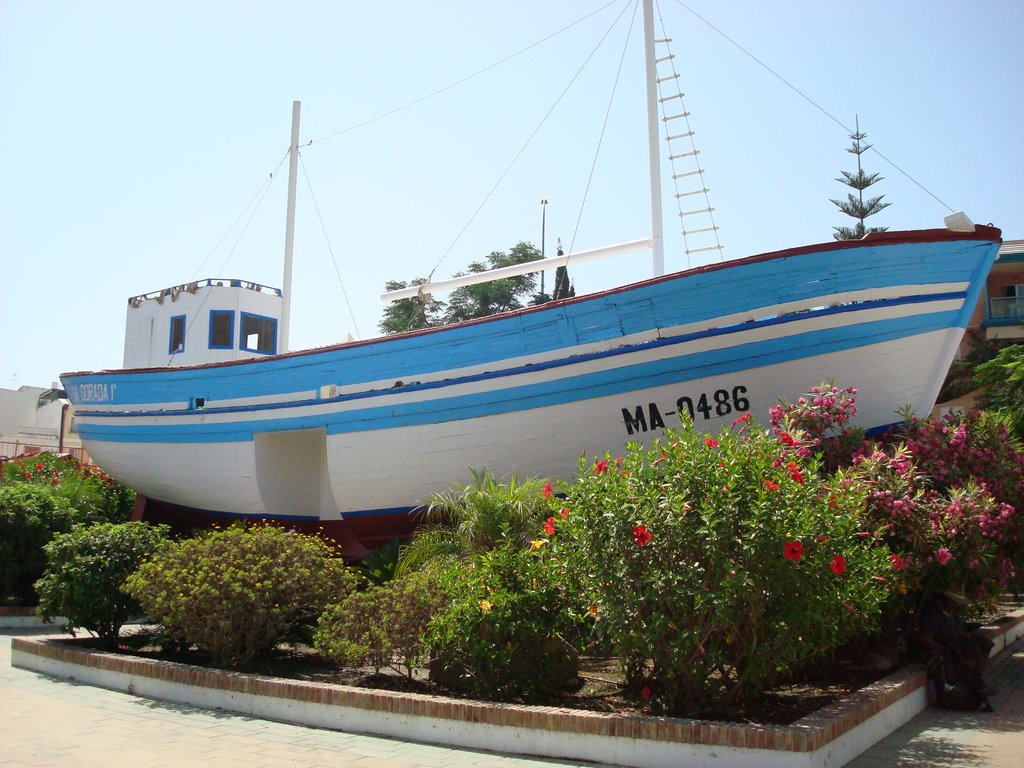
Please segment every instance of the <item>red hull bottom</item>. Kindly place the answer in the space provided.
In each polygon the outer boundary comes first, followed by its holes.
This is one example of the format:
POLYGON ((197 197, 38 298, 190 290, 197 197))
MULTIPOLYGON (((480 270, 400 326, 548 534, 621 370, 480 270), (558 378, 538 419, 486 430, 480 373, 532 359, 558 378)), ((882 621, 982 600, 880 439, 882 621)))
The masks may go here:
POLYGON ((175 535, 189 535, 218 526, 225 526, 239 521, 252 522, 266 522, 288 529, 323 537, 340 549, 342 557, 348 560, 360 560, 372 550, 388 543, 397 537, 402 542, 410 537, 419 520, 418 516, 410 512, 334 521, 318 521, 257 519, 220 514, 179 506, 138 495, 131 519, 168 525, 175 535))

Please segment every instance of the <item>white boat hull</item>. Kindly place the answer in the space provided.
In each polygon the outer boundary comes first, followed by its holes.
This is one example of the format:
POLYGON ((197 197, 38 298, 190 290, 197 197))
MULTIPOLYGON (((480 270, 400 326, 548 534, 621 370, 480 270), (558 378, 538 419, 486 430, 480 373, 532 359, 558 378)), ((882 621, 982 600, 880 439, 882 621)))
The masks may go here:
POLYGON ((651 439, 691 414, 699 428, 713 432, 747 412, 765 424, 769 407, 826 379, 859 389, 857 424, 875 429, 898 421, 897 409, 906 406, 923 415, 930 411, 999 244, 997 229, 980 234, 896 233, 854 244, 827 244, 679 274, 620 289, 444 329, 233 364, 64 375, 83 439, 99 466, 148 497, 213 513, 313 521, 347 521, 368 530, 379 520, 382 537, 395 515, 405 515, 433 493, 469 479, 469 468, 486 468, 499 475, 571 478, 580 458, 621 452, 627 442, 651 439), (203 395, 204 407, 194 408, 195 395, 203 395))

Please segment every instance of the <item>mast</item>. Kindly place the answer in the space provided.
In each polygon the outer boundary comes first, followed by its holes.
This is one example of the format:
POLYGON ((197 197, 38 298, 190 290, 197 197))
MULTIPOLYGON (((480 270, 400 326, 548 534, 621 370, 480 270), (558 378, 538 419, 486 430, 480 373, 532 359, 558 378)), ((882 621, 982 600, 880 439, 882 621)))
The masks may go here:
POLYGON ((301 101, 293 101, 289 168, 284 264, 284 272, 282 286, 282 296, 283 300, 277 352, 282 353, 289 351, 290 312, 292 288, 292 271, 295 207, 298 161, 298 147, 301 101))
POLYGON ((655 277, 664 275, 664 246, 662 212, 660 166, 657 79, 653 8, 653 0, 643 0, 643 22, 644 30, 648 133, 651 206, 651 230, 653 273, 655 277))

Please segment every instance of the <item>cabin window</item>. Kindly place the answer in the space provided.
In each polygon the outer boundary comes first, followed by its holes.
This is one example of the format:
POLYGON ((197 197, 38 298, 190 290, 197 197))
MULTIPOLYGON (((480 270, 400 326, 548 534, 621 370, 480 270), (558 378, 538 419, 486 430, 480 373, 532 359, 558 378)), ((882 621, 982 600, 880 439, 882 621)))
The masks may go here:
POLYGON ((209 349, 231 349, 233 345, 233 337, 234 311, 211 310, 210 317, 209 349))
POLYGON ((276 344, 277 320, 273 318, 242 312, 241 317, 240 348, 244 351, 257 352, 267 354, 276 354, 276 344))
POLYGON ((179 315, 171 318, 170 325, 169 354, 183 353, 185 346, 186 315, 179 315))

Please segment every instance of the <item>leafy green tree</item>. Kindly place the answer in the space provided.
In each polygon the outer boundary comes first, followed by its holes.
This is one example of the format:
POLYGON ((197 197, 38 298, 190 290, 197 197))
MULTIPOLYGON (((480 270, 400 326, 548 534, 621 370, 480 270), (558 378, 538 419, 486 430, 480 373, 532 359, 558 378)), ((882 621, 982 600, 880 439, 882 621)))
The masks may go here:
POLYGON ((509 540, 525 547, 536 536, 536 532, 548 515, 546 494, 550 492, 542 479, 530 478, 520 482, 515 476, 501 482, 488 471, 472 470, 472 482, 468 485, 435 494, 427 506, 424 524, 417 529, 409 543, 401 551, 397 573, 402 574, 417 570, 430 563, 434 564, 463 559, 471 554, 492 549, 500 542, 509 540))
POLYGON ((846 150, 857 157, 857 173, 841 171, 842 177, 835 180, 855 190, 849 193, 845 201, 834 199, 830 200, 845 214, 857 220, 857 224, 852 227, 834 227, 834 239, 839 241, 859 239, 868 233, 886 231, 887 227, 866 227, 864 220, 889 206, 889 202, 882 202, 883 195, 864 200, 864 191, 882 179, 878 173, 866 174, 862 168, 861 155, 872 146, 863 142, 867 134, 859 131, 859 120, 854 133, 849 135, 853 141, 852 146, 846 150))
POLYGON ((978 366, 975 371, 975 379, 978 384, 986 389, 984 405, 1005 414, 1010 426, 1018 440, 1024 440, 1024 345, 1015 344, 1004 348, 998 352, 994 358, 978 366))
MULTIPOLYGON (((433 327, 441 324, 441 318, 445 304, 428 296, 403 299, 390 303, 385 309, 383 317, 378 326, 382 333, 390 335, 433 327)), ((408 283, 401 281, 388 281, 385 285, 386 292, 423 284, 428 281, 424 278, 417 278, 408 283)))
MULTIPOLYGON (((445 315, 445 322, 453 323, 487 316, 523 307, 522 299, 536 289, 536 278, 532 273, 459 288, 452 292, 445 315)), ((470 274, 541 259, 540 250, 532 244, 520 241, 508 253, 495 251, 488 255, 486 262, 473 262, 467 267, 470 274)), ((468 273, 462 271, 458 276, 468 273)))
POLYGON ((129 522, 118 524, 106 523, 90 526, 76 526, 71 532, 57 535, 45 548, 47 564, 45 573, 35 586, 41 600, 37 612, 47 622, 60 615, 68 620, 69 629, 83 628, 99 637, 102 646, 109 649, 116 645, 122 624, 142 612, 138 602, 121 591, 125 581, 142 563, 156 554, 167 542, 167 526, 150 526, 143 522, 129 522))

